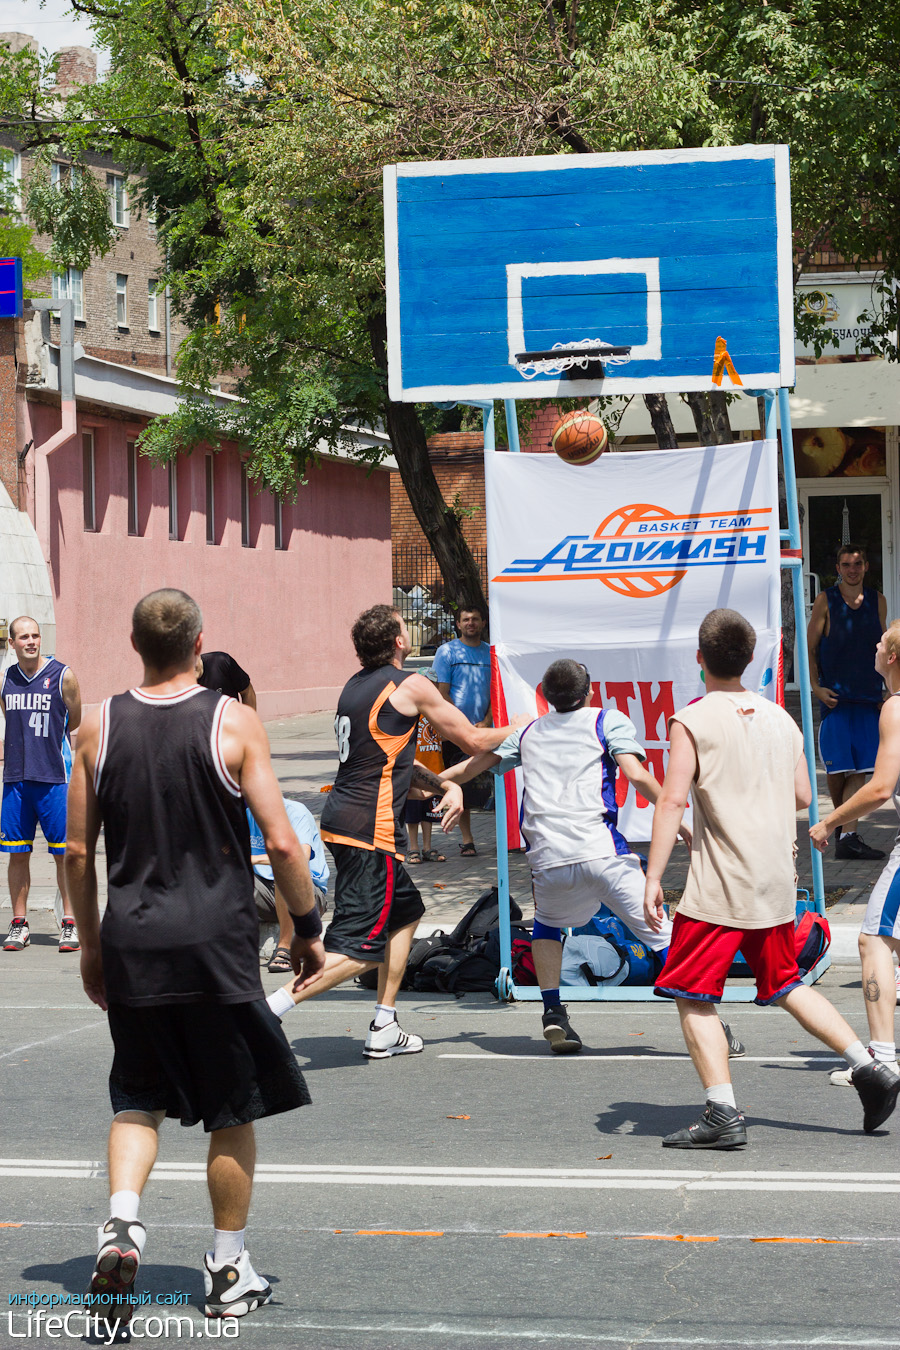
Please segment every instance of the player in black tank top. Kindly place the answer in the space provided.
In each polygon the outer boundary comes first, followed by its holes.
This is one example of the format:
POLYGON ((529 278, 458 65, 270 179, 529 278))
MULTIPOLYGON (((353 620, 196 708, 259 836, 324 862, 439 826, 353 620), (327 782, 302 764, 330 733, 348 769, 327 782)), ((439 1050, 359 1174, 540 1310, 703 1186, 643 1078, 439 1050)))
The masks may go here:
POLYGON ((359 615, 351 634, 362 669, 349 680, 340 694, 335 724, 339 764, 335 781, 321 816, 321 833, 335 860, 334 914, 324 941, 328 955, 323 980, 297 992, 290 981, 268 998, 269 1006, 281 1017, 295 1005, 374 967, 378 968, 377 1003, 363 1053, 376 1058, 419 1052, 424 1046, 420 1037, 405 1034, 397 1023, 395 1004, 413 935, 424 910, 420 894, 402 865, 405 842, 401 813, 412 784, 425 798, 442 794, 449 821, 456 822, 462 807, 462 792, 414 761, 419 716, 425 716, 438 733, 451 738, 470 754, 497 747, 513 728, 477 728, 421 674, 402 670, 411 645, 404 620, 391 606, 377 605, 359 615))
POLYGON ((226 772, 219 748, 221 720, 229 699, 197 685, 169 698, 151 697, 138 688, 105 701, 101 711, 101 737, 94 783, 104 821, 108 876, 108 906, 100 929, 107 999, 134 1007, 193 1002, 244 1003, 263 998, 258 959, 258 923, 255 911, 248 827, 239 787, 226 772))
POLYGON ((335 722, 339 764, 337 776, 322 813, 321 824, 322 838, 327 842, 349 843, 402 856, 406 840, 400 817, 409 791, 415 754, 418 717, 401 714, 389 703, 390 696, 410 674, 389 664, 375 669, 362 669, 347 682, 340 696, 335 722))
MULTIPOLYGON (((102 1228, 89 1297, 131 1294, 146 1231, 137 1218, 140 1195, 155 1159, 155 1131, 166 1114, 189 1126, 201 1120, 212 1135, 207 1176, 217 1236, 203 1263, 207 1316, 242 1316, 271 1299, 271 1288, 253 1269, 243 1241, 255 1155, 252 1121, 308 1103, 306 1084, 279 1024, 262 998, 248 828, 242 794, 261 828, 276 881, 298 929, 290 951, 301 985, 320 976, 325 960, 312 880, 299 843, 289 823, 271 766, 266 733, 253 711, 194 682, 203 626, 198 606, 181 591, 163 590, 144 598, 135 609, 133 643, 146 664, 142 687, 108 700, 85 720, 78 742, 70 790, 66 871, 82 940, 82 980, 89 997, 108 1012, 115 1053, 109 1082, 114 1117, 109 1146, 110 1218, 102 1228), (106 827, 109 904, 100 930, 94 853, 101 823, 106 827)), ((109 1315, 126 1325, 131 1305, 127 1301, 109 1315)))

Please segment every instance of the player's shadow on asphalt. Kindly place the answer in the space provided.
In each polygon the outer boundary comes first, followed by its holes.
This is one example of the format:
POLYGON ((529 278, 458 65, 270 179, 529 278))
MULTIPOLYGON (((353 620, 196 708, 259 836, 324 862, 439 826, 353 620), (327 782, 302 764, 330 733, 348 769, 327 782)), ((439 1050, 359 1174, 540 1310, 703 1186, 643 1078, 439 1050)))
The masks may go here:
MULTIPOLYGON (((626 1102, 612 1103, 597 1115, 596 1130, 604 1136, 626 1135, 659 1138, 694 1122, 702 1112, 695 1100, 683 1106, 661 1105, 644 1102, 626 1102)), ((791 1132, 854 1136, 862 1135, 861 1125, 854 1128, 842 1128, 831 1125, 821 1125, 805 1122, 761 1117, 745 1112, 748 1129, 761 1126, 791 1132)))
MULTIPOLYGON (((136 1284, 136 1293, 150 1297, 148 1301, 135 1307, 135 1313, 140 1313, 144 1319, 154 1316, 162 1318, 193 1314, 203 1317, 205 1299, 202 1274, 199 1268, 151 1262, 142 1262, 136 1284), (157 1302, 177 1294, 187 1297, 187 1303, 157 1302)), ((32 1265, 22 1270, 22 1279, 33 1287, 43 1284, 60 1287, 65 1294, 83 1296, 88 1289, 94 1267, 94 1256, 90 1252, 63 1262, 32 1265)), ((66 1304, 52 1309, 44 1307, 45 1312, 64 1316, 66 1312, 80 1311, 81 1304, 66 1304)), ((82 1344, 92 1345, 109 1344, 109 1338, 90 1336, 80 1337, 82 1344)), ((277 1276, 260 1271, 276 1292, 279 1281, 277 1276)), ((132 1339, 130 1333, 121 1331, 115 1344, 129 1343, 132 1339)), ((28 1309, 15 1310, 24 1315, 28 1309)), ((198 1253, 198 1260, 202 1262, 202 1254, 198 1253)))

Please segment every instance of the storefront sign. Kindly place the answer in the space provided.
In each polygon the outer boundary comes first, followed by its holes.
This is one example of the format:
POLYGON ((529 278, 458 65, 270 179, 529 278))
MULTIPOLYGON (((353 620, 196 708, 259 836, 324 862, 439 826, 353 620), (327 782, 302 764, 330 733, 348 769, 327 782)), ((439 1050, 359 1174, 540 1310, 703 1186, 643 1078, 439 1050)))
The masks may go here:
MULTIPOLYGON (((872 353, 865 343, 865 339, 870 330, 870 320, 860 316, 878 313, 881 308, 881 297, 871 281, 840 282, 830 278, 817 284, 803 283, 796 288, 802 311, 824 321, 826 328, 838 338, 838 346, 828 345, 822 351, 819 361, 837 360, 842 357, 866 356, 871 357, 872 353)), ((816 360, 814 347, 796 344, 796 357, 816 360)))
MULTIPOLYGON (((604 455, 595 465, 575 469, 551 455, 487 454, 486 471, 491 630, 505 713, 539 714, 547 709, 539 686, 543 672, 555 658, 570 657, 585 664, 591 674, 594 705, 618 708, 634 721, 652 773, 661 783, 667 759, 669 715, 704 693, 696 656, 699 623, 710 610, 723 606, 741 611, 758 632, 756 654, 745 678, 748 687, 774 698, 780 645, 780 551, 775 444, 759 442, 703 449, 604 455)), ((652 813, 622 779, 619 786, 621 828, 633 840, 649 839, 652 813)))

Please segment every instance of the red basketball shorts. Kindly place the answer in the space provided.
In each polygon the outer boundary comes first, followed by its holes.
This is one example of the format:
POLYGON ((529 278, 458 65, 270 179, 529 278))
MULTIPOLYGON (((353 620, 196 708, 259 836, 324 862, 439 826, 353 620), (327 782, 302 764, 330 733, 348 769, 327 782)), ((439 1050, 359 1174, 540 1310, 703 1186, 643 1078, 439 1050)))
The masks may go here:
POLYGON ((772 1004, 792 989, 802 984, 796 958, 793 921, 766 928, 747 930, 704 922, 676 913, 667 960, 655 983, 654 993, 658 996, 708 1002, 720 1002, 728 972, 739 949, 756 978, 757 992, 756 1003, 765 1006, 772 1004))

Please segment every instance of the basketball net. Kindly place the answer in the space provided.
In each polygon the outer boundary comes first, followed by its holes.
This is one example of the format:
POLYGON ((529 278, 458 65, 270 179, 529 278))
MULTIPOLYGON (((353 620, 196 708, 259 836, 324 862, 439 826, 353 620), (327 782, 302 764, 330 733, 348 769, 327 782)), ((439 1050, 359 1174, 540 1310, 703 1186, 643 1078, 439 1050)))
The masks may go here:
POLYGON ((559 353, 559 357, 527 362, 516 362, 516 369, 526 379, 532 379, 539 374, 558 375, 576 366, 586 369, 591 361, 602 360, 604 365, 620 365, 630 361, 630 354, 620 355, 605 355, 604 352, 611 350, 613 345, 601 339, 588 338, 564 343, 554 343, 552 350, 559 353), (596 355, 584 353, 583 348, 591 348, 596 355), (576 349, 577 355, 566 355, 571 349, 576 349))

